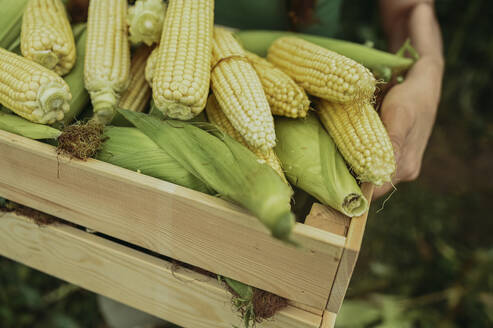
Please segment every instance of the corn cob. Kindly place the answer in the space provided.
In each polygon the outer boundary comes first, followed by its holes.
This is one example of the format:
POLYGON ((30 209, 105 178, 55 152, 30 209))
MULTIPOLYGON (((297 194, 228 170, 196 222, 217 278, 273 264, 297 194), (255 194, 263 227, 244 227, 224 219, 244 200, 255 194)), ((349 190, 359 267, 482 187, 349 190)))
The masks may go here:
POLYGON ((267 59, 282 70, 289 75, 310 94, 330 101, 339 103, 360 102, 368 102, 372 99, 376 86, 376 80, 370 71, 366 68, 353 60, 326 49, 297 37, 288 36, 277 39, 271 46, 268 51, 267 59))
POLYGON ((231 32, 217 26, 214 30, 213 51, 213 67, 211 75, 211 81, 212 89, 220 106, 233 126, 245 139, 249 145, 265 151, 275 146, 275 134, 272 114, 260 81, 253 67, 246 58, 245 52, 234 38, 231 32))
POLYGON ((159 47, 155 47, 152 51, 147 60, 145 68, 145 78, 151 88, 152 88, 152 84, 157 60, 159 49, 159 47))
POLYGON ((130 51, 127 36, 126 16, 127 10, 127 0, 91 0, 89 6, 87 29, 87 41, 84 71, 84 80, 86 88, 90 94, 94 111, 94 119, 98 122, 105 124, 112 120, 121 94, 128 87, 130 66, 130 51))
POLYGON ((259 219, 271 232, 274 237, 284 240, 289 240, 290 234, 294 226, 294 217, 290 210, 290 201, 293 190, 279 178, 278 174, 266 165, 259 163, 257 157, 249 150, 229 136, 207 123, 198 124, 190 122, 172 121, 163 121, 151 115, 124 110, 117 110, 120 114, 170 155, 187 170, 204 182, 220 196, 243 206, 259 219))
POLYGON ((65 8, 61 0, 29 0, 23 16, 21 35, 21 51, 24 57, 28 58, 54 71, 59 75, 63 75, 69 72, 75 63, 76 55, 75 41, 65 8))
POLYGON ((136 44, 143 42, 149 46, 160 41, 159 40, 161 35, 166 9, 166 4, 161 0, 137 0, 134 5, 129 7, 127 20, 129 27, 129 38, 132 44, 136 44))
POLYGON ((246 51, 246 56, 254 68, 262 84, 266 96, 271 109, 272 114, 294 118, 305 117, 308 110, 310 102, 304 90, 285 73, 273 65, 265 59, 258 56, 250 52, 246 51))
POLYGON ((215 194, 205 183, 187 170, 174 158, 164 150, 157 145, 148 137, 137 129, 132 127, 126 127, 106 126, 104 130, 105 141, 98 152, 96 158, 103 161, 167 181, 195 190, 210 194, 215 194))
POLYGON ((129 86, 127 90, 123 93, 119 103, 119 107, 125 109, 140 112, 144 111, 151 95, 151 90, 144 76, 147 59, 151 52, 151 48, 144 45, 141 45, 132 56, 130 76, 131 75, 129 86))
POLYGON ((287 183, 287 181, 283 171, 279 160, 275 154, 272 148, 265 152, 253 147, 249 146, 245 140, 241 135, 232 125, 217 102, 215 97, 212 93, 209 97, 207 104, 206 109, 207 116, 210 122, 218 126, 222 130, 230 136, 251 150, 259 159, 261 161, 266 163, 270 166, 279 174, 283 181, 287 183))
POLYGON ((153 99, 158 109, 169 117, 186 120, 198 115, 205 107, 209 90, 214 0, 170 0, 166 14, 156 65, 156 75, 153 82, 153 99))
MULTIPOLYGON (((235 35, 239 40, 244 48, 255 53, 260 56, 265 57, 269 46, 277 39, 281 37, 290 35, 298 37, 308 41, 352 59, 370 69, 377 78, 387 82, 392 76, 397 76, 408 70, 417 59, 405 57, 399 51, 395 54, 389 53, 364 45, 342 40, 307 34, 283 31, 261 30, 244 30, 235 32, 235 35)), ((406 50, 413 54, 413 58, 415 51, 410 45, 408 41, 399 50, 406 50)))
POLYGON ((346 161, 356 174, 359 180, 371 182, 377 185, 391 181, 391 176, 394 172, 396 167, 392 145, 388 135, 377 113, 370 103, 346 105, 328 102, 320 99, 317 103, 318 114, 323 124, 333 139, 346 161))
POLYGON ((274 150, 284 168, 288 180, 294 185, 310 194, 322 203, 331 207, 350 217, 362 215, 368 208, 368 203, 355 179, 350 172, 344 160, 332 139, 314 114, 309 113, 304 120, 275 117, 275 127, 278 141, 274 150))
POLYGON ((69 111, 71 96, 69 87, 65 81, 55 73, 34 62, 6 50, 0 47, 0 103, 20 116, 36 123, 52 123, 58 120, 62 120, 65 112, 69 111))
POLYGON ((86 108, 89 101, 89 95, 84 86, 83 80, 84 72, 84 64, 87 34, 87 30, 85 24, 78 24, 73 26, 73 30, 76 41, 77 60, 74 66, 68 74, 64 76, 64 80, 69 86, 72 95, 72 99, 70 103, 70 109, 64 116, 64 120, 55 123, 54 127, 61 129, 73 122, 76 117, 86 108))

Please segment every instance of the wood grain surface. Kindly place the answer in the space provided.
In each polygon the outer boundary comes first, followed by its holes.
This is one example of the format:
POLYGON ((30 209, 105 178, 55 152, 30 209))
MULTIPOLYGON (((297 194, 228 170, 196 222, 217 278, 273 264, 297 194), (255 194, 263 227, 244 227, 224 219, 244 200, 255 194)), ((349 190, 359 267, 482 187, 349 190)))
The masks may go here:
MULTIPOLYGON (((63 224, 39 227, 29 219, 10 213, 0 213, 0 254, 14 260, 97 293, 101 294, 138 309, 185 327, 194 328, 230 328, 234 325, 241 326, 241 320, 231 307, 231 295, 215 279, 172 264, 168 262, 63 224)), ((322 317, 289 305, 272 319, 265 322, 258 327, 273 328, 319 328, 322 317)))
MULTIPOLYGON (((342 305, 345 296, 353 273, 356 265, 364 234, 368 213, 365 213, 359 217, 353 218, 350 222, 345 247, 342 256, 330 294, 326 309, 331 312, 338 313, 342 305)), ((368 200, 372 199, 373 192, 374 188, 373 184, 366 183, 362 185, 362 192, 368 200)))
MULTIPOLYGON (((321 310, 325 308, 344 247, 347 243, 346 238, 337 233, 332 233, 309 225, 297 224, 292 237, 304 247, 296 248, 273 239, 265 228, 252 216, 240 208, 222 200, 163 181, 95 160, 79 161, 56 155, 54 147, 8 133, 0 130, 0 196, 128 242, 207 270, 227 276, 298 302, 321 310)), ((350 236, 357 236, 358 231, 349 226, 350 236)))

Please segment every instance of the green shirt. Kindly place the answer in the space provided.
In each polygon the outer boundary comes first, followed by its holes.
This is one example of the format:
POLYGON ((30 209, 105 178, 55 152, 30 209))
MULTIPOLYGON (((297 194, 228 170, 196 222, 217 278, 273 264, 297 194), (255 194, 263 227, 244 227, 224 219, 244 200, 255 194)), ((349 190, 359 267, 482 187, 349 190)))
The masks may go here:
MULTIPOLYGON (((258 29, 285 30, 289 28, 288 7, 288 1, 284 0, 215 0, 215 23, 232 27, 243 29, 258 29)), ((330 37, 335 35, 338 29, 341 0, 318 0, 316 4, 315 13, 315 23, 305 28, 300 30, 300 32, 330 37)))

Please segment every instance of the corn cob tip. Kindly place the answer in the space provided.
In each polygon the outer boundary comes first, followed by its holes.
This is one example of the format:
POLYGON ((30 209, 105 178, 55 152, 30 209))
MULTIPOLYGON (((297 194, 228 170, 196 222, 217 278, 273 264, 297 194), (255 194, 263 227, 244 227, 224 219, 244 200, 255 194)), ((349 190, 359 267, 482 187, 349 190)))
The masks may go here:
POLYGON ((64 118, 64 113, 68 112, 70 108, 71 95, 63 85, 54 82, 49 84, 41 86, 38 92, 38 96, 39 108, 33 111, 32 115, 41 123, 45 124, 47 123, 51 124, 64 118))
POLYGON ((158 42, 160 38, 167 5, 160 0, 138 0, 134 5, 129 7, 128 10, 127 20, 129 27, 129 40, 134 44, 143 42, 149 46, 158 42))
POLYGON ((50 50, 45 50, 35 51, 33 50, 31 54, 32 58, 32 60, 36 62, 49 69, 53 70, 56 66, 58 64, 59 60, 58 56, 55 54, 50 50))
POLYGON ((344 214, 349 216, 354 217, 362 215, 368 208, 368 202, 366 198, 362 195, 361 194, 351 193, 345 197, 343 202, 342 207, 344 214))
POLYGON ((194 113, 193 109, 189 106, 176 102, 163 101, 163 106, 157 108, 163 113, 163 115, 167 116, 171 118, 182 120, 189 120, 196 116, 199 113, 194 113))
POLYGON ((97 92, 90 92, 92 103, 93 104, 94 118, 98 123, 105 124, 109 123, 115 115, 116 107, 117 102, 118 104, 118 98, 114 91, 110 88, 111 89, 107 89, 101 90, 97 92))

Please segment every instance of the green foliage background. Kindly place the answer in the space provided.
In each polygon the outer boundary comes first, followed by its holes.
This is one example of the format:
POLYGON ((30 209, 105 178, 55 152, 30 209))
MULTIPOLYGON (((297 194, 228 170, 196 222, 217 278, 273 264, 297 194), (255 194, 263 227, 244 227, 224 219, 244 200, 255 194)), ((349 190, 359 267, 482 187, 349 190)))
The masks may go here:
MULTIPOLYGON (((437 0, 436 6, 444 37, 446 65, 442 99, 435 128, 426 153, 420 178, 416 182, 398 185, 398 190, 379 213, 375 211, 383 205, 381 200, 374 203, 358 264, 337 323, 337 327, 493 327, 493 220, 491 200, 493 196, 493 144, 493 101, 491 95, 493 68, 493 40, 490 27, 493 16, 493 3, 486 0, 457 1, 437 0)), ((6 259, 0 257, 0 328, 21 327, 105 327, 97 308, 95 295, 6 259)), ((359 42, 372 40, 378 48, 385 49, 384 37, 380 28, 374 1, 346 1, 343 10, 343 38, 359 42)))

